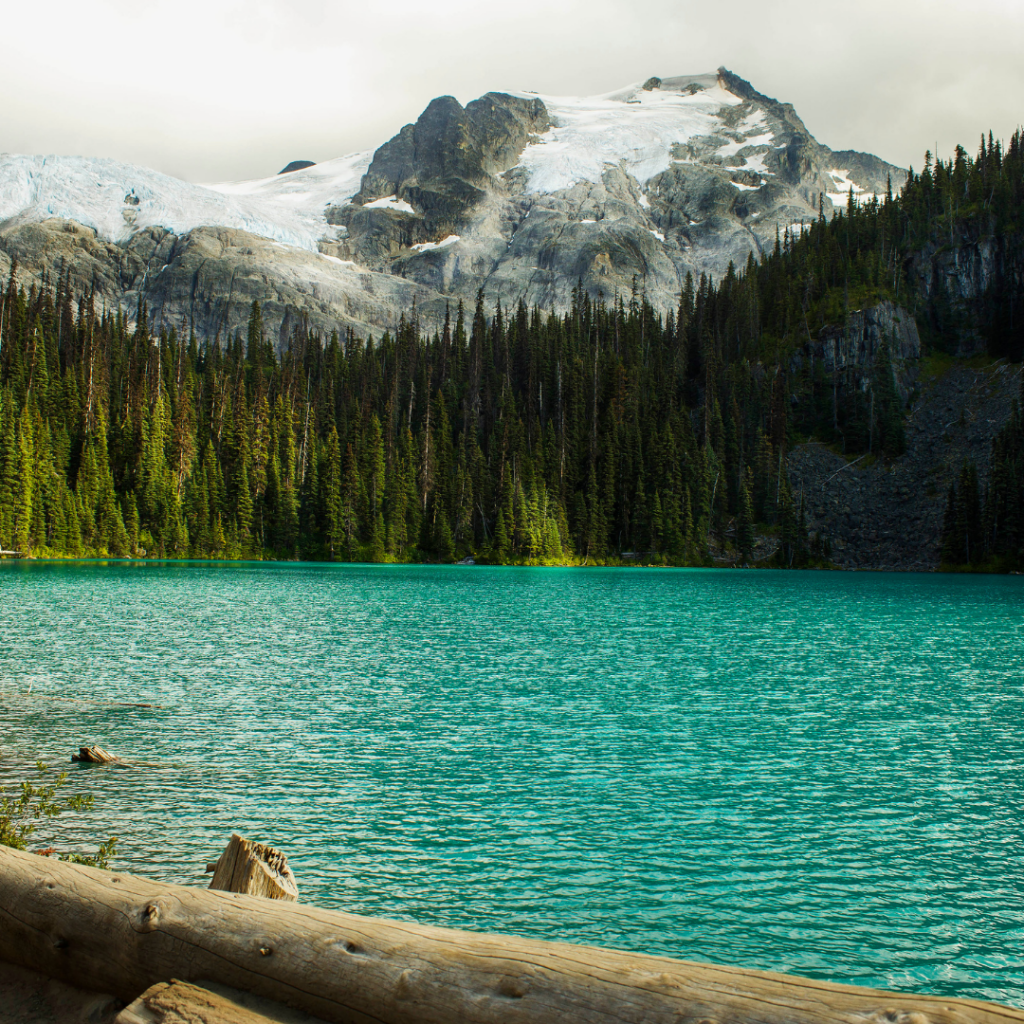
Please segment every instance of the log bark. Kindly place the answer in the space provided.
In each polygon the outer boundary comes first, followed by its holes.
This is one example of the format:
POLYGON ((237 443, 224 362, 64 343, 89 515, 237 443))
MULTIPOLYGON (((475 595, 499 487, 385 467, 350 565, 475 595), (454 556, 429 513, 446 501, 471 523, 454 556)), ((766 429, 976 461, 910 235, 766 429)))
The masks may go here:
POLYGON ((123 763, 119 757, 111 754, 103 748, 95 745, 80 747, 78 754, 73 754, 71 760, 75 762, 102 764, 119 764, 123 763))
POLYGON ((293 1006, 335 1024, 741 1024, 1023 1024, 1024 1011, 985 1002, 877 991, 780 974, 681 961, 641 954, 487 934, 479 934, 351 915, 302 905, 155 882, 0 848, 0 958, 83 987, 112 992, 130 1002, 152 985, 174 979, 215 982, 293 1006))
POLYGON ((298 890, 295 878, 283 853, 273 847, 245 839, 234 833, 227 846, 214 866, 214 876, 209 887, 211 889, 281 900, 297 901, 298 890))

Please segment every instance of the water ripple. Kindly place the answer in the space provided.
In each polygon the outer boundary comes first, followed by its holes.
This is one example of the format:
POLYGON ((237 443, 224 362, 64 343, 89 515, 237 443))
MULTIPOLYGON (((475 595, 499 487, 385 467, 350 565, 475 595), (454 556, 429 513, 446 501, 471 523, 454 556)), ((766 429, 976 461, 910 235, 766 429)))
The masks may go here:
POLYGON ((234 829, 285 848, 307 899, 356 912, 607 945, 873 985, 1024 1004, 1024 851, 1021 822, 1024 758, 1023 581, 1018 579, 719 571, 545 570, 335 566, 18 564, 0 565, 0 777, 14 779, 36 757, 59 764, 81 743, 98 743, 153 768, 73 770, 73 784, 97 794, 94 814, 59 818, 54 838, 73 845, 118 833, 123 868, 194 885, 234 829))

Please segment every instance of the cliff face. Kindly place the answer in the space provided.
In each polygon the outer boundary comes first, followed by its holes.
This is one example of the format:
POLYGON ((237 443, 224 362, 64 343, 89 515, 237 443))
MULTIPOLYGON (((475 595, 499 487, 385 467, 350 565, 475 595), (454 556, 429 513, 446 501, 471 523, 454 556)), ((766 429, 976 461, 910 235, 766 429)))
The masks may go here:
POLYGON ((907 276, 918 301, 919 316, 934 342, 962 358, 987 350, 995 352, 1008 351, 1007 341, 1024 326, 1024 239, 1018 236, 995 233, 989 237, 974 240, 954 238, 948 246, 929 246, 914 255, 906 264, 907 276))
POLYGON ((942 523, 948 489, 966 458, 977 465, 983 486, 988 478, 992 438, 1005 423, 1020 386, 1019 366, 997 362, 982 370, 957 363, 936 377, 920 377, 905 423, 907 451, 894 461, 849 460, 820 444, 797 446, 789 455, 790 482, 797 501, 805 500, 809 529, 830 539, 833 562, 846 568, 930 571, 939 566, 942 523))
POLYGON ((824 363, 826 370, 869 369, 874 365, 884 345, 888 345, 890 358, 897 364, 921 357, 921 340, 913 316, 904 308, 889 302, 883 302, 874 307, 851 312, 843 327, 827 327, 820 332, 818 342, 813 346, 814 356, 824 363))
POLYGON ((873 307, 852 311, 843 325, 827 326, 820 331, 817 339, 809 341, 791 359, 791 372, 797 372, 806 366, 820 363, 827 374, 840 373, 844 375, 845 387, 867 388, 876 363, 886 347, 904 403, 909 393, 909 376, 913 362, 922 356, 922 344, 914 316, 903 307, 886 301, 873 307))

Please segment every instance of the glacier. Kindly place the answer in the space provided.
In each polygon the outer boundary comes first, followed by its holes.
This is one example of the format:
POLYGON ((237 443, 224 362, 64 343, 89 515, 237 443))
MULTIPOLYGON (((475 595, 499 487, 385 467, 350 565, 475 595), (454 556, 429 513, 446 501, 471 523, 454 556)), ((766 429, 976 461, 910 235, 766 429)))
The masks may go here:
MULTIPOLYGON (((530 192, 552 193, 571 188, 580 181, 599 183, 608 166, 619 166, 642 185, 671 166, 673 148, 696 138, 723 133, 719 114, 723 107, 739 105, 742 100, 725 89, 712 75, 663 81, 657 89, 646 90, 639 84, 597 97, 564 97, 522 93, 524 97, 537 95, 548 108, 553 127, 524 150, 519 166, 528 170, 530 192), (691 84, 703 86, 692 93, 688 88, 691 84), (702 79, 713 79, 713 84, 704 83, 702 79)), ((759 141, 730 141, 735 146, 759 145, 759 141)), ((759 130, 761 122, 745 127, 750 134, 759 130)))
POLYGON ((317 251, 318 243, 330 230, 323 211, 328 204, 340 205, 356 194, 373 154, 366 150, 296 171, 255 180, 198 185, 143 167, 108 159, 62 156, 0 155, 0 223, 16 218, 27 221, 59 218, 75 221, 94 230, 101 237, 121 244, 146 227, 161 227, 179 235, 208 224, 236 228, 305 250, 317 251))

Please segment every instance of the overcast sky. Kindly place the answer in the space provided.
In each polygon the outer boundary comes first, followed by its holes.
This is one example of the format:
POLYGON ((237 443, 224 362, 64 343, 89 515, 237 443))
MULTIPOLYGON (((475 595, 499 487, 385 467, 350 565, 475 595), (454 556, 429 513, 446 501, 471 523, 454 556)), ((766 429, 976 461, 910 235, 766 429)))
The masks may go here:
POLYGON ((450 93, 464 103, 490 90, 529 89, 552 94, 602 93, 648 77, 700 73, 725 65, 770 96, 792 102, 812 133, 829 147, 868 150, 894 163, 919 167, 926 147, 947 156, 959 140, 972 152, 982 129, 1006 138, 1024 118, 1024 0, 859 0, 647 0, 391 0, 384 4, 333 0, 37 0, 31 4, 5 1, 0 8, 0 151, 105 156, 141 164, 197 182, 272 175, 293 158, 320 160, 379 145, 416 116, 433 96, 450 93))

